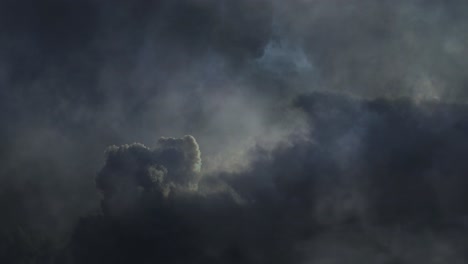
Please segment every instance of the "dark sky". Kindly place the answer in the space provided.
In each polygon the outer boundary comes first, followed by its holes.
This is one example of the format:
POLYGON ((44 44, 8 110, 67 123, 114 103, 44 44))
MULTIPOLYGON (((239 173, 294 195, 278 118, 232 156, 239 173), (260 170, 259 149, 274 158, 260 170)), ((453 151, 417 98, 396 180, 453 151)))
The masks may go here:
POLYGON ((364 263, 466 263, 468 259, 468 177, 468 73, 468 32, 468 2, 460 0, 327 0, 133 0, 0 0, 0 263, 364 263))

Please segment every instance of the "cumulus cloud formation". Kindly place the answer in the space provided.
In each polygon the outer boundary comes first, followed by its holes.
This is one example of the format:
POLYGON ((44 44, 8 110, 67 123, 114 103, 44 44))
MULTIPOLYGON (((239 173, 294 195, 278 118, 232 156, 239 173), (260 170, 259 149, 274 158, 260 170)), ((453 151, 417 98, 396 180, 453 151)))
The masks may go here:
POLYGON ((200 174, 201 160, 199 147, 195 139, 191 136, 185 136, 181 138, 163 138, 159 139, 156 149, 151 149, 141 144, 135 143, 130 145, 114 146, 109 147, 106 151, 106 163, 99 173, 96 180, 97 186, 102 192, 104 196, 103 203, 103 210, 108 213, 113 214, 120 210, 124 210, 141 195, 141 192, 155 192, 164 197, 169 196, 174 189, 196 190, 200 174))

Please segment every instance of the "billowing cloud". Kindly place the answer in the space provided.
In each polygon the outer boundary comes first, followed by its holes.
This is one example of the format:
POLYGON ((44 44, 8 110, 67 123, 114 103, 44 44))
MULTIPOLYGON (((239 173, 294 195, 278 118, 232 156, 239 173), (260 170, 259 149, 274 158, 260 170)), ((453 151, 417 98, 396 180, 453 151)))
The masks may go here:
POLYGON ((449 263, 466 262, 466 196, 467 112, 466 44, 467 1, 401 0, 391 1, 341 0, 165 0, 157 1, 93 0, 73 1, 63 0, 1 0, 0 5, 0 213, 0 263, 58 262, 93 263, 117 262, 146 263, 265 263, 356 262, 440 262, 449 263), (204 153, 201 167, 200 148, 204 153))
POLYGON ((196 190, 200 174, 201 160, 199 147, 193 136, 185 136, 182 138, 161 138, 158 142, 156 149, 151 149, 141 144, 135 143, 130 145, 114 146, 109 147, 106 151, 106 163, 99 173, 96 180, 97 186, 102 192, 104 196, 103 203, 103 209, 106 213, 113 214, 123 211, 133 204, 142 193, 156 193, 164 197, 169 196, 174 189, 191 190, 196 190))
POLYGON ((401 100, 370 100, 331 94, 315 93, 298 97, 294 104, 306 114, 313 129, 307 140, 298 138, 273 149, 258 148, 251 153, 253 161, 243 170, 235 172, 211 172, 203 176, 198 183, 199 189, 184 188, 195 182, 200 163, 198 146, 190 135, 180 139, 162 139, 154 151, 137 144, 109 148, 106 163, 98 176, 97 185, 104 193, 104 203, 114 202, 121 208, 126 204, 132 209, 120 214, 105 214, 101 216, 90 216, 78 225, 71 246, 73 256, 83 263, 111 263, 123 258, 127 261, 163 261, 167 263, 189 262, 244 263, 306 263, 320 261, 335 263, 386 263, 390 261, 401 263, 434 263, 435 259, 460 263, 467 257, 462 252, 465 239, 454 233, 453 228, 464 235, 467 231, 463 220, 468 211, 465 205, 467 197, 464 191, 468 185, 461 172, 467 170, 463 157, 468 148, 464 143, 467 135, 463 133, 468 109, 463 105, 401 100), (116 254, 113 242, 130 248, 123 254, 116 254), (142 187, 139 195, 131 195, 125 189, 142 187), (120 200, 109 200, 114 194, 112 190, 120 190, 120 200), (103 187, 103 178, 114 188, 103 187), (181 174, 170 175, 175 167, 181 174), (170 194, 163 189, 171 183, 170 194), (402 244, 413 246, 407 250, 402 244))

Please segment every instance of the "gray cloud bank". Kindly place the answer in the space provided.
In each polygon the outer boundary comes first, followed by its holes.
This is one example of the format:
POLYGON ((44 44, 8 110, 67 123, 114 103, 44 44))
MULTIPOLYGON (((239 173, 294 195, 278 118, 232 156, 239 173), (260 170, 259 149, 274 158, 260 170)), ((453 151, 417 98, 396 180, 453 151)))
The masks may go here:
MULTIPOLYGON (((80 262, 95 263, 135 261, 139 263, 154 261, 168 263, 262 263, 438 263, 437 261, 460 263, 466 262, 466 217, 468 213, 466 189, 468 183, 463 174, 467 170, 464 158, 468 148, 465 143, 468 108, 464 105, 423 102, 416 103, 409 100, 366 100, 332 94, 314 93, 298 97, 293 105, 306 113, 313 128, 309 140, 293 140, 272 150, 258 149, 253 151, 253 160, 247 169, 240 172, 206 174, 201 177, 197 189, 176 188, 169 194, 162 188, 146 188, 139 179, 154 178, 167 174, 168 180, 177 183, 177 178, 171 178, 171 169, 165 170, 163 166, 150 171, 148 165, 159 160, 163 163, 165 153, 151 157, 151 151, 140 145, 112 147, 107 160, 97 179, 99 188, 104 177, 117 184, 122 181, 116 179, 124 174, 144 188, 136 200, 132 200, 126 189, 136 185, 127 183, 124 188, 117 189, 125 200, 115 204, 122 209, 127 201, 134 201, 130 209, 119 215, 108 213, 83 219, 77 227, 70 251, 80 262), (127 248, 125 252, 114 253, 120 247, 127 248)), ((181 160, 178 168, 193 167, 193 158, 181 160)), ((193 148, 180 149, 189 156, 194 153, 193 148)), ((103 192, 105 205, 107 189, 100 187, 103 192)), ((197 173, 186 169, 192 177, 197 173)))
POLYGON ((320 263, 367 262, 376 263, 465 263, 466 168, 464 158, 467 150, 466 35, 467 6, 464 1, 413 0, 409 1, 327 1, 311 0, 281 1, 267 0, 215 1, 209 0, 137 1, 0 0, 0 256, 1 263, 181 263, 320 263))

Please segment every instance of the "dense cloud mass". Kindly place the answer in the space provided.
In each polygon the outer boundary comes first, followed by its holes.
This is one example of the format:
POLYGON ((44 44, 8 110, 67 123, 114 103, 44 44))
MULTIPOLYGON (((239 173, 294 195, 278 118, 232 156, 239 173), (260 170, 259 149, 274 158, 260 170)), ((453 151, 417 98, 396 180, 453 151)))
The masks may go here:
MULTIPOLYGON (((123 182, 117 177, 131 177, 131 183, 126 182, 124 188, 113 188, 123 199, 115 204, 121 207, 132 201, 131 210, 119 215, 106 213, 84 219, 76 230, 71 250, 81 263, 125 262, 204 263, 351 263, 462 263, 466 262, 466 222, 468 196, 465 191, 468 185, 463 172, 468 169, 464 159, 468 152, 466 127, 468 120, 468 108, 464 105, 427 102, 417 104, 408 100, 366 100, 331 94, 315 93, 298 97, 293 104, 307 114, 314 129, 310 135, 310 140, 293 140, 270 151, 263 149, 252 150, 253 160, 248 169, 238 172, 203 176, 197 189, 176 188, 169 193, 162 187, 164 182, 177 182, 177 178, 171 178, 171 170, 164 167, 165 154, 164 147, 152 151, 138 144, 109 148, 107 161, 97 179, 97 185, 104 193, 104 206, 108 198, 108 191, 101 182, 106 178, 114 184, 123 182), (126 189, 141 185, 142 189, 138 197, 131 196, 126 189), (114 254, 119 248, 127 248, 122 254, 114 254)), ((186 148, 180 148, 180 156, 178 168, 199 166, 199 153, 192 137, 187 136, 174 142, 190 142, 186 148)), ((198 172, 191 170, 185 170, 189 181, 198 172)))
POLYGON ((363 0, 237 0, 101 0, 0 0, 0 263, 426 263, 467 263, 468 166, 465 160, 468 153, 467 33, 468 7, 466 1, 409 0, 383 1, 363 0))
POLYGON ((104 211, 109 214, 117 214, 121 211, 125 211, 126 207, 130 207, 141 192, 157 192, 166 197, 171 195, 172 189, 196 189, 198 182, 198 176, 200 172, 201 161, 199 148, 197 143, 192 136, 186 136, 180 139, 168 138, 161 138, 158 142, 158 148, 152 150, 140 144, 124 145, 119 147, 115 146, 108 147, 106 164, 99 173, 97 179, 97 186, 102 192, 104 196, 102 207, 104 211))

